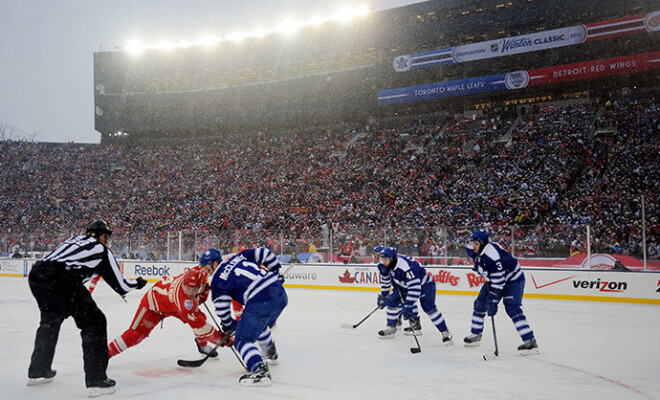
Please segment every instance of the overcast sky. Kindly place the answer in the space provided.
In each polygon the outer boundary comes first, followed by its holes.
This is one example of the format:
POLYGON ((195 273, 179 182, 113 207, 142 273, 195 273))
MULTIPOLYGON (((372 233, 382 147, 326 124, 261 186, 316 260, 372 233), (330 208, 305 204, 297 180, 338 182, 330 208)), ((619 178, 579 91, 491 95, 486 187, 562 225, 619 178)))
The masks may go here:
MULTIPOLYGON (((259 28, 274 28, 287 19, 307 21, 317 16, 331 15, 344 6, 356 7, 360 1, 334 0, 246 0, 240 1, 208 0, 4 0, 0 2, 0 123, 16 128, 23 137, 33 138, 40 142, 61 142, 100 143, 100 134, 94 130, 93 79, 93 53, 102 50, 115 50, 116 46, 125 46, 136 38, 148 45, 166 40, 194 40, 208 34, 223 36, 239 30, 253 31, 259 28)), ((378 11, 418 2, 420 0, 365 0, 364 4, 378 11)))

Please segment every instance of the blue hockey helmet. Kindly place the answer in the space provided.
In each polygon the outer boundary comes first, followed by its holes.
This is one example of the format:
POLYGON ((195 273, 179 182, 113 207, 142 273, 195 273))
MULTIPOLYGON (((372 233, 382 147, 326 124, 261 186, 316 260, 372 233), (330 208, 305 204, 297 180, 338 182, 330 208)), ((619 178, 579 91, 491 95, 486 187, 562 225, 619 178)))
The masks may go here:
POLYGON ((220 251, 212 248, 203 252, 199 260, 199 265, 202 266, 208 265, 212 265, 213 261, 217 261, 218 263, 222 263, 222 255, 220 251))
POLYGON ((381 250, 380 255, 382 257, 390 259, 390 260, 396 258, 397 254, 397 249, 394 247, 386 247, 381 250))
POLYGON ((472 234, 469 239, 471 241, 478 241, 482 243, 487 242, 488 242, 489 238, 489 236, 488 232, 484 229, 476 229, 472 234))
POLYGON ((379 246, 374 247, 373 252, 374 253, 380 254, 380 253, 384 248, 385 247, 381 245, 377 245, 379 246))

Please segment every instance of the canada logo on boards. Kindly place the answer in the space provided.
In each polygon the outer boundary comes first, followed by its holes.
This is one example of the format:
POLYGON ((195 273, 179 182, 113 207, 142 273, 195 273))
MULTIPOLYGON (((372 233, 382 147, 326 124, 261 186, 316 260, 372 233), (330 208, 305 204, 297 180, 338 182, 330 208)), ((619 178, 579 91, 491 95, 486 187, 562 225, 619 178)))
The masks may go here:
POLYGON ((355 277, 351 276, 350 272, 346 269, 343 275, 338 277, 339 281, 342 283, 354 283, 356 279, 355 277))

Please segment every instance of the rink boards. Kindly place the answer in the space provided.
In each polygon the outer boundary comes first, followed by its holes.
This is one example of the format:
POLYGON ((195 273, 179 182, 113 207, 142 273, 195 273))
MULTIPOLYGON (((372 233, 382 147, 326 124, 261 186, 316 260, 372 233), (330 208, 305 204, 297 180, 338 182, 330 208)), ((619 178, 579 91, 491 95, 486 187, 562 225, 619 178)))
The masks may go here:
MULTIPOLYGON (((660 272, 618 272, 598 270, 553 269, 546 268, 536 269, 524 268, 526 278, 525 297, 564 300, 622 302, 660 305, 660 272)), ((353 264, 297 264, 285 275, 285 287, 292 288, 367 291, 379 291, 379 272, 375 265, 353 264)), ((426 266, 427 270, 436 283, 438 295, 464 295, 475 296, 484 281, 477 273, 466 267, 438 267, 426 266)), ((189 262, 153 262, 124 260, 119 262, 124 274, 129 278, 142 277, 153 282, 164 276, 176 276, 197 264, 189 262)), ((35 259, 8 259, 0 261, 0 276, 26 277, 35 259)))

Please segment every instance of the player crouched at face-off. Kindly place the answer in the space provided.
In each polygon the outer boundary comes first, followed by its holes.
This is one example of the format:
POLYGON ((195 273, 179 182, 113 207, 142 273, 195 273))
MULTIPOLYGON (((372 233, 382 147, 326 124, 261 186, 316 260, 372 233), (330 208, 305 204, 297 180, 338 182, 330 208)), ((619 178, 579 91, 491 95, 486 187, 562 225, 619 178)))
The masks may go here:
POLYGON ((393 338, 396 333, 396 325, 399 313, 403 313, 403 318, 410 321, 410 326, 404 329, 404 334, 421 335, 421 324, 417 305, 418 299, 423 311, 427 314, 442 336, 442 342, 446 345, 452 345, 452 335, 449 331, 444 317, 435 304, 436 292, 436 283, 429 275, 424 267, 411 257, 397 254, 396 248, 392 247, 381 248, 378 268, 381 272, 381 292, 377 301, 380 308, 387 306, 387 327, 377 333, 380 339, 393 338), (388 291, 392 285, 392 292, 388 291))
POLYGON ((199 305, 205 302, 208 297, 210 291, 208 283, 208 271, 213 271, 208 268, 197 266, 174 278, 170 277, 164 277, 149 289, 142 299, 139 307, 129 328, 108 345, 108 356, 112 358, 127 349, 138 344, 147 337, 158 323, 165 318, 172 316, 189 325, 193 330, 197 347, 200 353, 214 357, 218 355, 211 344, 218 344, 229 347, 232 343, 232 339, 223 333, 218 331, 208 322, 205 314, 199 309, 199 305))
POLYGON ((208 249, 200 258, 201 266, 210 261, 216 268, 211 281, 212 299, 217 313, 221 320, 226 332, 235 332, 234 345, 251 372, 239 378, 240 385, 253 386, 267 386, 271 384, 271 377, 267 362, 272 365, 277 363, 278 356, 270 328, 274 326, 279 316, 288 303, 288 298, 282 284, 284 279, 279 273, 281 266, 274 254, 266 248, 256 248, 242 251, 223 262, 219 250, 208 249), (232 300, 237 301, 245 306, 239 322, 232 317, 231 308, 232 300))
POLYGON ((522 310, 522 301, 525 283, 525 277, 517 259, 498 244, 490 241, 488 232, 483 229, 477 229, 470 237, 465 251, 474 261, 473 269, 483 277, 486 282, 482 287, 474 303, 474 307, 471 327, 471 334, 464 338, 464 343, 466 347, 478 346, 482 337, 485 315, 493 316, 497 313, 499 300, 502 299, 507 315, 511 318, 518 333, 523 341, 517 350, 523 355, 539 354, 536 338, 522 310))

